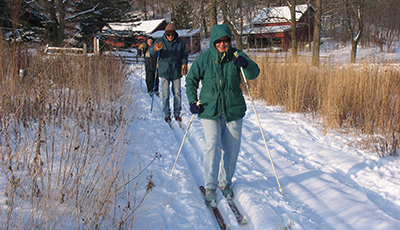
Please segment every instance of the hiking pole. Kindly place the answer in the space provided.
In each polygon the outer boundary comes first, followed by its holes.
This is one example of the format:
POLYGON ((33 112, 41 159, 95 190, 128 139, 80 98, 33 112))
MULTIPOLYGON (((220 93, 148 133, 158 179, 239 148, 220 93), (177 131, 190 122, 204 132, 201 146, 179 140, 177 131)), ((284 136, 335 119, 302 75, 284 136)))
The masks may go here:
POLYGON ((154 97, 156 84, 156 80, 158 75, 159 59, 160 50, 159 52, 158 50, 157 59, 156 70, 154 80, 153 91, 152 96, 151 107, 150 112, 152 112, 153 106, 154 97))
MULTIPOLYGON (((252 103, 253 109, 255 113, 259 126, 264 142, 267 150, 272 167, 276 178, 277 184, 278 182, 279 189, 282 195, 283 195, 283 191, 279 181, 278 175, 277 175, 275 167, 269 150, 265 136, 260 122, 258 114, 255 107, 254 103, 245 75, 243 68, 244 67, 240 67, 241 73, 245 84, 250 98, 252 103)), ((237 51, 234 53, 235 57, 238 57, 239 55, 237 51)))
MULTIPOLYGON (((176 166, 177 161, 181 152, 183 145, 187 135, 192 122, 194 118, 195 114, 192 114, 192 116, 189 123, 185 134, 179 150, 174 164, 171 172, 170 176, 172 176, 175 168, 176 166)), ((197 105, 198 107, 201 103, 200 100, 196 103, 197 105)))

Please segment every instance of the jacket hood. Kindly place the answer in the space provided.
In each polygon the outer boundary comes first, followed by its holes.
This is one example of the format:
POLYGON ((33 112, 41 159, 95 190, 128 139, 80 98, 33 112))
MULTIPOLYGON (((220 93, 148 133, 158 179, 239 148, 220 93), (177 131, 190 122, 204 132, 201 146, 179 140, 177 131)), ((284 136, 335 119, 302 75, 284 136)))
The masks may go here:
MULTIPOLYGON (((174 39, 170 42, 172 42, 178 39, 179 35, 176 31, 171 32, 174 33, 174 39)), ((163 39, 164 38, 167 43, 168 41, 166 34, 166 31, 163 35, 163 39)))
MULTIPOLYGON (((228 36, 232 41, 232 33, 228 26, 226 24, 222 24, 220 25, 216 25, 212 28, 210 36, 210 41, 209 48, 216 51, 214 44, 215 41, 224 36, 228 36)), ((229 49, 231 46, 231 44, 229 44, 229 49)))
POLYGON ((146 39, 146 41, 151 39, 152 40, 154 41, 154 38, 150 36, 149 35, 146 39))

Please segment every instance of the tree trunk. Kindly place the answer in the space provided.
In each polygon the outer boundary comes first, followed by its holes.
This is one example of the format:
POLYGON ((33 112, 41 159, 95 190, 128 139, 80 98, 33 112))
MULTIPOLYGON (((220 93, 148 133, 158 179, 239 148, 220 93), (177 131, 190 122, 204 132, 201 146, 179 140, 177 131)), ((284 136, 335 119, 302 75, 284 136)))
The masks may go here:
POLYGON ((295 8, 296 10, 296 0, 292 0, 292 1, 291 5, 288 1, 288 5, 290 9, 291 15, 291 35, 292 53, 292 57, 294 62, 298 62, 298 46, 297 42, 296 23, 296 16, 295 18, 296 13, 295 8))
POLYGON ((216 0, 210 0, 209 13, 209 21, 210 31, 214 25, 217 25, 217 5, 216 0))
POLYGON ((58 19, 59 25, 57 29, 57 39, 56 44, 57 46, 62 44, 63 43, 65 28, 65 14, 64 7, 65 9, 64 2, 65 1, 59 0, 57 6, 59 10, 59 14, 58 19))
POLYGON ((351 2, 348 0, 344 0, 345 12, 348 27, 351 39, 352 50, 351 51, 351 63, 355 63, 356 62, 356 58, 357 46, 361 38, 361 37, 363 30, 363 16, 364 12, 363 9, 365 1, 366 0, 355 1, 357 2, 351 2), (356 11, 352 13, 351 14, 351 10, 356 11))
POLYGON ((56 8, 54 1, 50 1, 47 6, 49 7, 50 22, 51 26, 50 36, 50 40, 52 45, 57 45, 58 21, 56 12, 55 8, 56 8))
POLYGON ((161 1, 159 0, 157 2, 159 10, 160 16, 162 19, 163 17, 163 8, 161 4, 161 1))
POLYGON ((356 62, 356 58, 357 48, 358 42, 357 42, 353 40, 352 39, 351 46, 352 44, 351 55, 351 63, 355 63, 356 62))
POLYGON ((148 20, 147 9, 146 1, 143 1, 144 7, 144 14, 145 20, 148 20))
POLYGON ((311 18, 310 11, 312 11, 308 9, 310 9, 310 0, 307 0, 307 21, 308 37, 308 50, 310 53, 312 49, 311 32, 311 18))
POLYGON ((319 66, 320 52, 320 38, 321 20, 322 10, 321 6, 322 4, 322 0, 316 0, 315 3, 315 7, 316 11, 315 15, 314 24, 313 44, 312 66, 319 66))
POLYGON ((203 0, 201 0, 200 7, 200 13, 199 17, 201 17, 202 18, 200 22, 201 23, 201 27, 203 32, 203 36, 205 37, 208 37, 208 32, 207 28, 206 17, 204 17, 205 13, 203 12, 205 12, 204 7, 205 1, 203 0))

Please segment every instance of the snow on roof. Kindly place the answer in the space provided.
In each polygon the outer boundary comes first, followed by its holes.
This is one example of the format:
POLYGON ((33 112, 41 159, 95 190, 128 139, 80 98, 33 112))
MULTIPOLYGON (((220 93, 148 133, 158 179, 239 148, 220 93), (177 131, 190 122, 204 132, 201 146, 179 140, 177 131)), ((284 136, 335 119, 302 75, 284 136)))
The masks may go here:
MULTIPOLYGON (((188 29, 184 29, 180 30, 176 30, 177 34, 178 32, 179 37, 191 37, 199 33, 200 33, 200 29, 192 29, 194 30, 188 29)), ((165 31, 163 30, 161 31, 157 31, 149 35, 156 39, 162 37, 165 31)))
MULTIPOLYGON (((279 7, 275 7, 265 8, 252 20, 252 24, 269 23, 273 23, 286 22, 290 21, 291 17, 290 10, 288 6, 283 6, 279 7)), ((295 16, 297 22, 300 18, 305 12, 308 8, 306 3, 301 5, 297 5, 296 8, 296 12, 295 16)))
POLYGON ((141 31, 145 33, 145 34, 149 34, 153 32, 165 19, 157 19, 155 20, 139 21, 135 22, 125 23, 109 23, 107 27, 106 25, 103 29, 103 31, 109 29, 117 31, 141 31))
POLYGON ((285 32, 283 31, 287 30, 291 28, 291 25, 280 25, 278 26, 260 27, 256 27, 250 28, 243 30, 243 34, 259 34, 264 33, 262 34, 274 33, 285 32))
POLYGON ((166 19, 156 19, 158 20, 153 20, 141 21, 140 25, 138 25, 137 29, 141 31, 145 31, 146 34, 149 34, 155 31, 153 30, 155 29, 166 19))

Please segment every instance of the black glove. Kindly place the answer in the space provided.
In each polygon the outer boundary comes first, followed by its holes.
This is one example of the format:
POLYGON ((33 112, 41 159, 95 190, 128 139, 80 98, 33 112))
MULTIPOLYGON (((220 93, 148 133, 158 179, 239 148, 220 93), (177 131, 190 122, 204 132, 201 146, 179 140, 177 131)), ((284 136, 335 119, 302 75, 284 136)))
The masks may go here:
POLYGON ((196 104, 198 103, 196 102, 192 102, 190 105, 190 110, 192 113, 193 114, 198 114, 200 111, 200 106, 196 104))
POLYGON ((238 56, 234 61, 234 65, 240 68, 241 67, 245 68, 248 64, 248 60, 242 56, 238 56))

